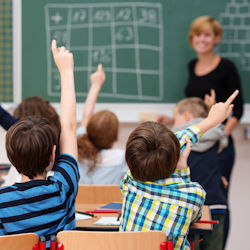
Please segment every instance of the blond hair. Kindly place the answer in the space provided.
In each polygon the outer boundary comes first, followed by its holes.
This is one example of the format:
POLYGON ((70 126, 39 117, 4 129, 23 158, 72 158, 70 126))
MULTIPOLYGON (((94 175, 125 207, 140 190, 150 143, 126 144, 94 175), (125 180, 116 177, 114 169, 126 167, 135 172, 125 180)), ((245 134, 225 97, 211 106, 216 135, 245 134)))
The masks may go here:
POLYGON ((198 35, 202 32, 207 30, 211 28, 216 36, 219 35, 221 36, 223 32, 222 26, 221 25, 217 20, 212 17, 208 16, 201 16, 197 18, 192 22, 189 33, 188 38, 190 45, 192 45, 192 42, 193 36, 198 35))
POLYGON ((176 104, 175 109, 179 114, 183 114, 185 112, 189 112, 194 118, 203 117, 203 118, 207 117, 208 113, 208 109, 206 105, 202 99, 197 97, 193 97, 189 98, 186 98, 180 101, 176 104))

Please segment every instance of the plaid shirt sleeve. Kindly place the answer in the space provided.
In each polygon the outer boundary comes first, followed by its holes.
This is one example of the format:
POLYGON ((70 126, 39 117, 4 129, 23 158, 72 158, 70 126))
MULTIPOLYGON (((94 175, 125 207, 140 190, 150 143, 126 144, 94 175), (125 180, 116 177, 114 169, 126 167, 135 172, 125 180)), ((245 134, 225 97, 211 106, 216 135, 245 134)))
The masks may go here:
POLYGON ((191 145, 194 145, 201 137, 201 132, 199 128, 195 126, 191 126, 183 130, 176 132, 175 134, 178 139, 180 143, 180 150, 181 152, 185 149, 186 143, 185 139, 187 135, 191 142, 191 145))
POLYGON ((180 169, 182 170, 177 169, 176 168, 175 173, 179 175, 179 177, 183 179, 185 183, 186 182, 187 183, 191 181, 190 174, 190 170, 188 166, 186 169, 180 169))

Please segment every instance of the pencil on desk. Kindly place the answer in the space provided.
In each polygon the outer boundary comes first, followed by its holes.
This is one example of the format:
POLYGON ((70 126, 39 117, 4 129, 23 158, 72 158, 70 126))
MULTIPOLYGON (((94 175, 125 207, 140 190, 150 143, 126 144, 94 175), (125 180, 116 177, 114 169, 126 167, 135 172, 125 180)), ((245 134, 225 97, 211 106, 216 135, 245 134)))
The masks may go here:
POLYGON ((119 221, 121 216, 121 211, 118 215, 117 220, 118 221, 119 221))
POLYGON ((90 216, 93 217, 95 216, 93 215, 95 214, 86 212, 76 211, 76 213, 77 213, 90 216))
POLYGON ((219 221, 215 220, 209 221, 211 220, 200 220, 194 223, 202 223, 215 224, 219 224, 219 221))
POLYGON ((122 210, 92 210, 88 211, 84 211, 87 213, 93 213, 91 214, 98 213, 118 213, 122 210))

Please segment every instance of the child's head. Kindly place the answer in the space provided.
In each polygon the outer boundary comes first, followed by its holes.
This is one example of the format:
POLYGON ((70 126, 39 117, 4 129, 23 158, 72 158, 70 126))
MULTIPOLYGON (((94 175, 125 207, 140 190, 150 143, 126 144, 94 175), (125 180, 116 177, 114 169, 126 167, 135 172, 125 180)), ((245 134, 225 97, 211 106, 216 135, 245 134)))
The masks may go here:
POLYGON ((33 96, 35 97, 30 97, 23 100, 17 107, 14 112, 13 116, 19 120, 25 117, 30 116, 38 116, 47 119, 50 124, 55 131, 56 135, 58 139, 57 141, 59 141, 60 134, 61 130, 60 120, 58 114, 49 102, 42 98, 37 96, 33 96))
POLYGON ((208 109, 206 105, 202 99, 197 97, 193 97, 189 98, 186 98, 182 100, 177 103, 174 109, 174 126, 178 126, 182 125, 187 122, 188 122, 193 119, 196 118, 200 117, 203 118, 207 117, 208 113, 208 109))
POLYGON ((144 182, 149 181, 154 181, 167 178, 175 171, 180 154, 180 145, 178 140, 174 133, 172 132, 162 124, 155 122, 144 122, 135 129, 130 135, 127 142, 126 147, 126 153, 125 155, 127 164, 129 168, 134 179, 144 182))
POLYGON ((118 136, 119 121, 116 115, 112 112, 105 110, 96 113, 91 117, 87 125, 86 131, 88 133, 78 138, 78 148, 79 158, 86 158, 94 161, 95 163, 97 154, 101 149, 111 149, 118 136))
POLYGON ((216 37, 221 37, 222 35, 223 30, 221 25, 218 21, 213 18, 209 16, 201 16, 197 18, 196 18, 191 25, 189 33, 188 38, 190 45, 192 45, 193 37, 200 34, 201 33, 211 29, 216 37))
POLYGON ((16 168, 18 172, 32 179, 38 175, 44 173, 49 165, 54 156, 52 155, 54 146, 57 142, 56 134, 48 122, 40 117, 31 116, 22 119, 13 125, 8 131, 6 135, 6 149, 8 158, 10 161, 16 168))

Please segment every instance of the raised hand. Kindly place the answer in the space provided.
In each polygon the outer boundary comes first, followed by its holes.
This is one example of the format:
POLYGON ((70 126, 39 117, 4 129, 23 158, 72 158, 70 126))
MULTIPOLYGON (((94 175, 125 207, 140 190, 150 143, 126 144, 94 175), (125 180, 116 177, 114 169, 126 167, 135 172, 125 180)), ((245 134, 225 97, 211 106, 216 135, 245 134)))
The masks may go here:
POLYGON ((65 47, 61 47, 57 48, 56 40, 53 40, 52 43, 51 48, 54 60, 60 73, 65 73, 68 71, 74 72, 73 71, 74 65, 73 58, 73 54, 68 51, 65 47))
POLYGON ((92 73, 90 77, 91 83, 91 85, 96 85, 101 88, 106 78, 105 72, 103 71, 102 64, 99 64, 96 72, 92 73))
POLYGON ((188 157, 191 151, 191 142, 189 138, 187 137, 185 138, 186 142, 186 146, 184 150, 181 154, 178 162, 177 165, 176 169, 179 170, 188 168, 187 167, 187 163, 188 157))
POLYGON ((204 98, 204 102, 208 108, 209 110, 216 102, 216 94, 214 89, 211 89, 210 91, 210 95, 208 94, 206 94, 204 98))
POLYGON ((235 90, 233 94, 227 99, 227 101, 223 103, 223 102, 216 103, 216 104, 212 106, 210 110, 207 118, 211 120, 215 126, 220 123, 224 121, 232 111, 234 105, 232 103, 234 99, 235 99, 239 92, 239 90, 235 90))

